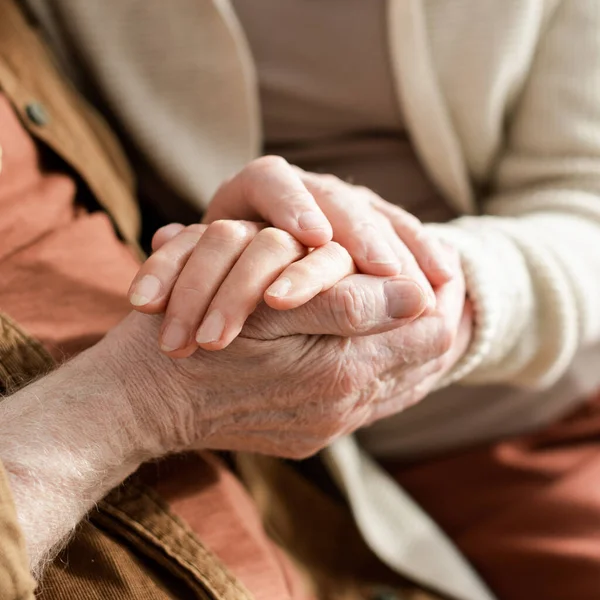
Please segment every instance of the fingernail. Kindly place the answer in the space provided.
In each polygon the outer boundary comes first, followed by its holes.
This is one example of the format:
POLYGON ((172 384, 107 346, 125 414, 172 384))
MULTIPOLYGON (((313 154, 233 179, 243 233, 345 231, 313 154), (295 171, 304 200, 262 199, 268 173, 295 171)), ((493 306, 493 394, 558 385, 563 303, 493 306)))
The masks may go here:
POLYGON ((278 298, 286 296, 292 287, 292 283, 290 279, 286 277, 284 277, 274 282, 266 291, 266 294, 273 297, 278 298))
POLYGON ((218 310, 212 310, 205 319, 199 329, 196 336, 196 342, 199 344, 205 344, 219 341, 222 337, 225 326, 225 319, 222 313, 218 310))
POLYGON ((130 293, 129 298, 131 304, 138 307, 143 306, 153 301, 159 294, 161 290, 161 283, 159 279, 152 275, 145 275, 142 279, 135 284, 130 293))
POLYGON ((329 229, 329 223, 325 217, 321 214, 317 212, 306 212, 301 214, 298 218, 298 223, 299 227, 303 230, 324 229, 329 229))
POLYGON ((167 352, 171 352, 179 349, 187 345, 188 341, 188 332, 181 322, 177 319, 173 319, 168 322, 161 336, 161 350, 167 352))
POLYGON ((416 316, 423 312, 426 302, 425 296, 421 288, 415 282, 403 280, 401 281, 389 281, 384 284, 388 315, 393 318, 407 318, 416 316))
POLYGON ((399 264, 398 259, 389 245, 383 242, 378 242, 371 243, 367 256, 367 260, 372 263, 379 264, 399 264))

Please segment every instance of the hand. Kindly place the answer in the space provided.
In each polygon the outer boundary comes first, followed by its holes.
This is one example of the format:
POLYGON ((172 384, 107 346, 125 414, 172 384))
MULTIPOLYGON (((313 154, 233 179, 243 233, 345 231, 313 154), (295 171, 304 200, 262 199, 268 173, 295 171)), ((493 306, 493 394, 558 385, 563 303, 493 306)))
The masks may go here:
MULTIPOLYGON (((251 222, 231 221, 217 221, 209 225, 193 225, 186 228, 170 225, 157 232, 153 245, 155 252, 140 269, 132 285, 130 297, 140 312, 157 313, 166 309, 166 316, 160 331, 161 350, 177 358, 190 356, 199 346, 207 350, 222 350, 239 334, 246 320, 262 300, 274 309, 287 310, 299 307, 355 271, 354 263, 346 250, 337 242, 330 242, 308 253, 292 236, 280 230, 251 222), (159 295, 139 306, 137 290, 149 280, 155 282, 159 295)), ((421 293, 421 301, 403 306, 405 322, 418 317, 427 307, 426 297, 421 293)))
POLYGON ((301 243, 309 247, 321 245, 332 239, 347 249, 360 271, 366 274, 388 276, 403 273, 410 276, 421 275, 417 279, 425 291, 431 293, 430 284, 439 285, 452 278, 453 272, 438 241, 426 231, 419 220, 407 212, 384 201, 376 194, 366 188, 345 183, 333 175, 319 175, 306 172, 287 163, 282 157, 266 156, 251 162, 237 175, 222 185, 209 205, 204 221, 208 223, 222 219, 239 219, 266 222, 291 234, 301 243))
POLYGON ((307 251, 292 235, 271 227, 266 229, 251 222, 218 220, 207 229, 198 225, 187 227, 171 225, 158 231, 153 242, 154 255, 142 266, 131 287, 129 296, 134 309, 151 314, 167 310, 160 334, 162 350, 176 357, 190 356, 198 345, 208 350, 222 350, 238 335, 246 319, 263 298, 273 309, 288 310, 308 301, 354 271, 353 256, 363 271, 380 274, 382 263, 366 260, 375 253, 375 245, 387 239, 403 263, 404 273, 418 282, 426 295, 425 311, 435 308, 435 295, 427 277, 438 285, 448 280, 452 272, 442 254, 442 246, 433 238, 428 236, 420 221, 404 211, 385 202, 367 189, 349 185, 332 176, 322 176, 306 173, 275 157, 267 157, 253 163, 217 192, 207 216, 208 220, 220 212, 253 217, 264 215, 289 227, 291 206, 284 198, 305 198, 310 189, 334 225, 334 236, 339 243, 328 242, 295 264, 307 251), (243 190, 253 190, 247 199, 240 195, 243 190), (296 189, 301 183, 306 189, 301 193, 296 189), (272 194, 283 194, 278 202, 272 194), (257 202, 259 212, 252 213, 257 202))
MULTIPOLYGON (((161 349, 175 358, 189 356, 200 346, 208 350, 221 350, 231 343, 241 330, 246 320, 263 298, 274 308, 291 309, 301 305, 355 271, 354 263, 348 253, 338 243, 330 242, 310 252, 286 232, 256 223, 240 221, 217 221, 209 225, 193 225, 181 230, 168 226, 165 232, 159 230, 154 253, 139 270, 131 289, 139 289, 139 283, 147 285, 148 280, 156 282, 161 294, 154 301, 145 304, 138 310, 149 313, 161 312, 167 303, 166 316, 160 333, 161 349)), ((415 307, 414 318, 425 308, 424 296, 420 306, 415 307)), ((133 304, 140 304, 135 292, 130 297, 133 304)))
POLYGON ((41 565, 51 549, 72 531, 90 508, 143 462, 170 452, 193 448, 227 448, 299 458, 320 450, 336 438, 374 420, 398 412, 434 389, 467 347, 471 326, 468 304, 463 310, 464 284, 460 275, 439 289, 437 309, 401 329, 403 306, 420 300, 421 292, 412 280, 353 275, 301 308, 281 312, 262 306, 248 321, 241 337, 222 353, 197 352, 191 359, 173 360, 159 352, 154 341, 159 325, 159 318, 133 313, 98 344, 52 373, 2 401, 0 405, 0 457, 7 469, 33 569, 41 565))
MULTIPOLYGON (((459 275, 437 289, 437 309, 405 326, 403 307, 421 298, 419 288, 409 279, 352 275, 302 307, 288 311, 275 311, 263 304, 249 319, 241 335, 223 352, 211 353, 201 350, 184 360, 173 360, 159 353, 152 342, 159 329, 158 319, 134 313, 102 342, 112 357, 119 348, 117 364, 130 365, 133 360, 145 375, 130 383, 134 410, 140 411, 139 418, 151 427, 142 437, 165 453, 194 448, 244 450, 296 457, 310 455, 337 438, 379 418, 398 412, 426 395, 441 380, 464 351, 470 338, 470 316, 465 304, 464 279, 459 275)), ((460 273, 457 258, 450 254, 453 268, 460 273)))

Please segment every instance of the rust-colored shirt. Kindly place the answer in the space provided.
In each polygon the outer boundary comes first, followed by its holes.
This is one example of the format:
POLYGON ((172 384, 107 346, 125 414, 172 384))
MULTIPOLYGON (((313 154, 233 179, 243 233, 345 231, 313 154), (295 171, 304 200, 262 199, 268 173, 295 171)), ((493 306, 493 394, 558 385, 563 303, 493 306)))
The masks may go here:
POLYGON ((62 360, 92 345, 121 320, 129 309, 125 294, 139 264, 128 248, 117 239, 109 218, 102 212, 90 213, 76 203, 76 185, 73 177, 49 164, 21 124, 5 96, 0 94, 0 145, 3 149, 0 179, 0 310, 12 317, 43 344, 58 361, 62 360))

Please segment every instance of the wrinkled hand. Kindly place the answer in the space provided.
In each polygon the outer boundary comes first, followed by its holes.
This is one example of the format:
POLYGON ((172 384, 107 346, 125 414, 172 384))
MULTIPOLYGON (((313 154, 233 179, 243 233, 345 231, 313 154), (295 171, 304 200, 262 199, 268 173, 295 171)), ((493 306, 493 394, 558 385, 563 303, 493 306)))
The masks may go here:
MULTIPOLYGON (((400 411, 428 395, 463 353, 470 340, 470 310, 465 304, 465 286, 460 275, 437 289, 437 309, 407 325, 395 316, 396 308, 420 292, 417 285, 403 277, 387 278, 353 274, 303 307, 288 311, 276 311, 263 305, 251 316, 241 334, 228 348, 217 353, 200 350, 189 358, 175 360, 161 354, 155 344, 161 318, 133 313, 102 342, 113 360, 121 366, 123 380, 132 373, 131 364, 137 365, 135 377, 128 382, 134 410, 145 427, 149 446, 159 446, 162 453, 201 448, 251 451, 290 457, 304 457, 364 425, 400 411)), ((457 257, 450 253, 453 267, 460 273, 457 257)))
POLYGON ((391 276, 401 273, 413 277, 422 287, 425 293, 433 295, 430 283, 435 286, 443 284, 454 275, 440 242, 426 230, 421 221, 406 211, 387 202, 368 188, 347 183, 332 175, 311 173, 291 165, 279 156, 265 156, 250 162, 234 177, 222 185, 213 198, 206 213, 204 223, 211 223, 217 220, 238 220, 263 221, 288 233, 305 246, 318 246, 333 240, 346 249, 362 273, 374 275, 391 276))

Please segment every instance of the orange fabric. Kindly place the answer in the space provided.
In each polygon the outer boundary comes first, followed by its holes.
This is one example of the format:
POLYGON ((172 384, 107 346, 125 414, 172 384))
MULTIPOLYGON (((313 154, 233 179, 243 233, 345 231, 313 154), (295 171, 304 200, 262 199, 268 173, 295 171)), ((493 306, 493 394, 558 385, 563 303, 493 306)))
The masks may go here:
POLYGON ((474 449, 410 466, 388 465, 389 470, 395 478, 437 521, 454 540, 502 600, 567 600, 597 600, 600 596, 600 396, 572 415, 542 432, 474 449))
POLYGON ((109 218, 100 212, 90 214, 75 205, 76 187, 74 180, 66 174, 46 168, 34 142, 21 124, 5 96, 0 95, 0 145, 3 150, 0 186, 0 309, 12 317, 32 335, 41 341, 57 360, 66 358, 88 347, 97 341, 128 312, 125 294, 138 266, 133 254, 116 237, 109 218))
POLYGON ((143 478, 169 503, 169 508, 190 526, 208 549, 215 553, 258 599, 263 600, 304 600, 309 598, 299 575, 286 556, 264 533, 260 517, 254 504, 239 481, 225 465, 213 455, 205 453, 201 455, 190 454, 168 458, 156 465, 148 466, 143 478))

